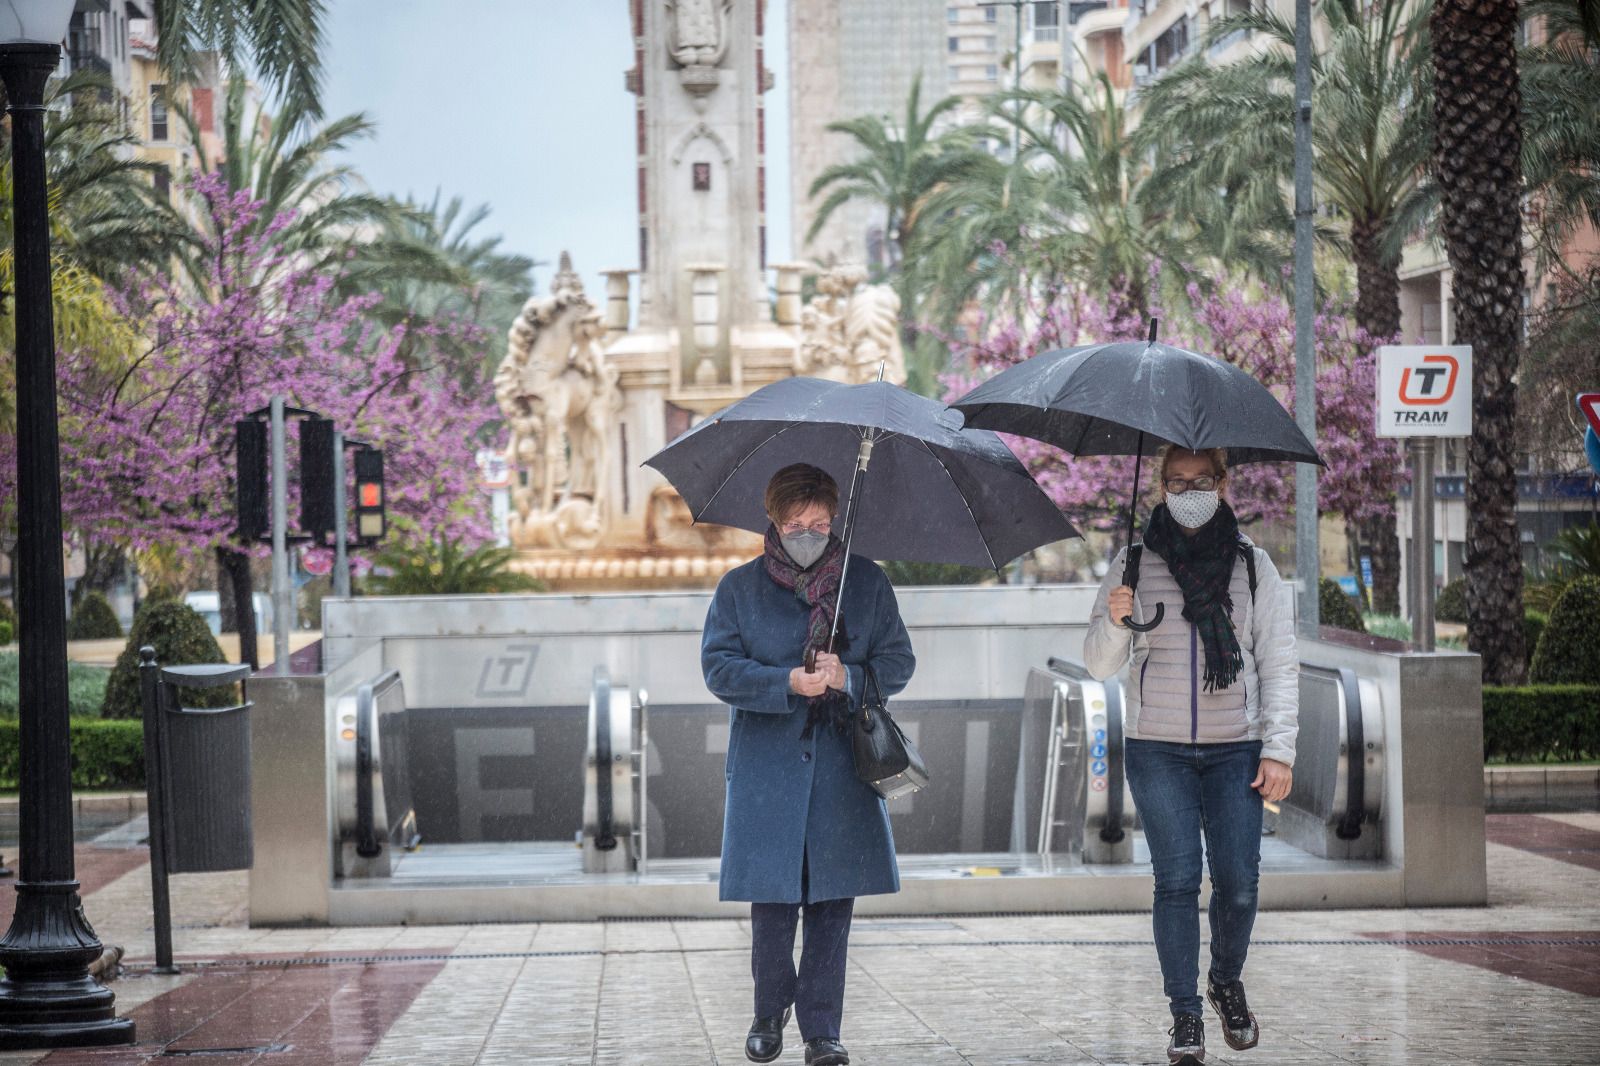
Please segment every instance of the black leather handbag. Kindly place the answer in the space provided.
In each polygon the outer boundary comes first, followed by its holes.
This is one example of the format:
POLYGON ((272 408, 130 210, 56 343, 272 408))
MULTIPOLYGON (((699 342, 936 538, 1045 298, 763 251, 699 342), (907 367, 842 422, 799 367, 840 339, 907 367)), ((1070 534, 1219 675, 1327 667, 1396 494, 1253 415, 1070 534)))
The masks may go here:
POLYGON ((871 665, 865 665, 866 684, 859 710, 851 719, 851 739, 856 776, 887 800, 919 791, 929 782, 929 774, 920 754, 889 713, 871 665))

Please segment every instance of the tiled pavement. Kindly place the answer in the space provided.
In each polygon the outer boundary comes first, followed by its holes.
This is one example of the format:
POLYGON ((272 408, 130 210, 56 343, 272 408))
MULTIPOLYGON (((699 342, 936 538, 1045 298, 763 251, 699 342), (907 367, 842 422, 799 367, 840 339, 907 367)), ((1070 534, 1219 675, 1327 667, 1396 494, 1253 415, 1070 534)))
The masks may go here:
MULTIPOLYGON (((750 1001, 747 923, 731 921, 614 921, 605 923, 267 930, 245 928, 243 874, 187 875, 173 879, 180 977, 150 974, 148 872, 125 857, 85 855, 86 909, 106 942, 126 946, 131 964, 115 985, 120 1010, 137 1020, 140 1044, 131 1048, 0 1055, 0 1065, 101 1066, 189 1062, 209 1066, 342 1064, 519 1066, 740 1063, 750 1001)), ((1488 852, 1492 905, 1485 909, 1276 912, 1261 915, 1246 978, 1264 1033, 1260 1049, 1229 1053, 1211 1022, 1212 1062, 1290 1066, 1300 1063, 1577 1063, 1591 1060, 1600 1025, 1600 814, 1490 816, 1488 852)), ((1054 1063, 1164 1064, 1166 1016, 1146 914, 859 920, 853 932, 844 1037, 857 1066, 1054 1063)), ((802 1061, 792 1045, 781 1062, 802 1061)))

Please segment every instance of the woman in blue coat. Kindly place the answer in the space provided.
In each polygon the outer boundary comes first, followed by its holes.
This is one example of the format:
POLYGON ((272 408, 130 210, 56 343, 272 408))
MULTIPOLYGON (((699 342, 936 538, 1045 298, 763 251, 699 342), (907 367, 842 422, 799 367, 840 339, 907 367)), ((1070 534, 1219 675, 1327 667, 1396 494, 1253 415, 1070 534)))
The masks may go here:
POLYGON ((833 653, 826 650, 846 552, 831 528, 838 508, 838 486, 826 472, 803 463, 780 469, 766 488, 765 505, 770 521, 762 556, 725 574, 714 596, 703 633, 702 664, 708 689, 732 708, 726 771, 726 803, 720 886, 721 899, 750 901, 756 1015, 745 1044, 748 1059, 765 1064, 781 1055, 783 1030, 793 1006, 810 1066, 836 1066, 850 1062, 840 1037, 848 935, 855 896, 897 892, 900 884, 885 801, 855 776, 848 731, 850 713, 860 704, 869 665, 885 698, 904 689, 916 664, 890 582, 875 562, 851 557, 833 653), (805 933, 799 972, 792 963, 796 923, 803 909, 805 933), (807 652, 816 652, 813 669, 806 670, 807 652))

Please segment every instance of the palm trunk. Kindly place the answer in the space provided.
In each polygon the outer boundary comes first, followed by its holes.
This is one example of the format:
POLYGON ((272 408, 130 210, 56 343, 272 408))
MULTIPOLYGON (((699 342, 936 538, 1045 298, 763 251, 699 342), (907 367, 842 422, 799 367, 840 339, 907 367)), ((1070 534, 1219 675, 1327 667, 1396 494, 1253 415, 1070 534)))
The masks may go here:
POLYGON ((1442 233, 1454 277, 1455 341, 1473 346, 1473 433, 1468 442, 1466 509, 1468 516, 1466 579, 1469 648, 1482 656, 1484 682, 1515 685, 1525 676, 1522 594, 1523 577, 1516 509, 1515 437, 1515 374, 1519 355, 1523 283, 1520 193, 1522 188, 1520 102, 1516 49, 1518 0, 1436 0, 1431 16, 1436 110, 1435 165, 1442 196, 1442 233))
MULTIPOLYGON (((1358 293, 1356 311, 1357 325, 1375 340, 1392 340, 1400 333, 1400 316, 1398 262, 1385 259, 1380 248, 1381 232, 1380 220, 1358 219, 1351 224, 1352 253, 1357 272, 1358 293)), ((1376 614, 1396 615, 1400 614, 1400 543, 1393 500, 1387 514, 1361 522, 1363 539, 1368 545, 1372 562, 1372 609, 1376 614)))

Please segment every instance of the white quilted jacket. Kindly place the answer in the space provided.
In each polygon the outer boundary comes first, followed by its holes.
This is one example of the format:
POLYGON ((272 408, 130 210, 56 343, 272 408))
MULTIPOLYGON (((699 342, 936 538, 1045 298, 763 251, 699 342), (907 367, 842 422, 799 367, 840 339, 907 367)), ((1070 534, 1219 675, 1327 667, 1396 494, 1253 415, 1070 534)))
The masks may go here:
POLYGON ((1298 661, 1289 586, 1283 581, 1267 553, 1253 544, 1258 585, 1252 600, 1244 559, 1237 561, 1231 581, 1232 617, 1243 655, 1243 667, 1232 687, 1207 693, 1203 688, 1204 648, 1193 626, 1182 618, 1183 598, 1163 559, 1146 545, 1142 553, 1135 595, 1134 619, 1148 620, 1157 601, 1165 604, 1165 618, 1155 630, 1141 634, 1113 624, 1106 607, 1110 590, 1122 584, 1126 550, 1117 555, 1101 585, 1084 642, 1084 666, 1096 679, 1104 680, 1126 668, 1124 727, 1126 737, 1184 743, 1219 743, 1257 739, 1263 742, 1262 756, 1293 766, 1298 718, 1298 661))

